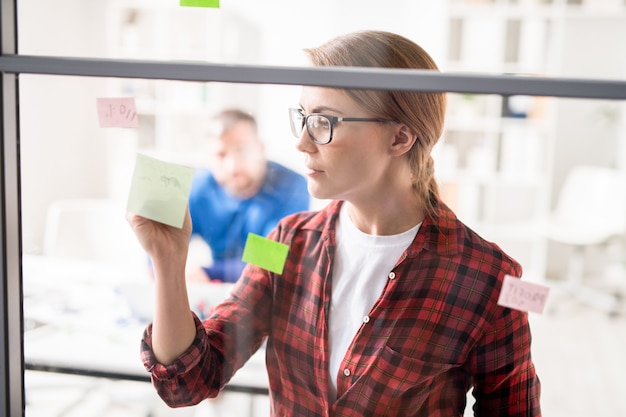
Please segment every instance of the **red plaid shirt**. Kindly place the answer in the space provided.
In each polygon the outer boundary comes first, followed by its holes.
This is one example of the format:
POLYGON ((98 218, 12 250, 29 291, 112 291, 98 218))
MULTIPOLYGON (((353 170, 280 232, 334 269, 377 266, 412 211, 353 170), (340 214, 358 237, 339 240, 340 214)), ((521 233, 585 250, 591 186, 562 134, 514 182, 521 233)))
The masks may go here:
POLYGON ((384 290, 355 336, 344 358, 337 377, 338 399, 332 404, 328 399, 329 350, 327 321, 331 294, 331 275, 335 249, 335 227, 341 202, 333 202, 318 213, 302 213, 286 217, 269 236, 273 239, 288 244, 290 248, 283 274, 279 275, 248 264, 229 299, 215 309, 210 318, 202 323, 195 317, 198 331, 194 342, 176 362, 166 367, 156 362, 151 350, 151 327, 147 327, 142 343, 142 358, 161 397, 171 406, 191 405, 218 394, 231 377, 267 339, 266 356, 273 416, 410 416, 447 417, 464 415, 467 391, 473 387, 475 414, 479 416, 540 416, 540 386, 531 357, 531 336, 526 313, 499 306, 496 302, 505 274, 521 276, 521 266, 495 245, 484 240, 460 222, 444 204, 439 202, 439 216, 425 219, 413 242, 402 255, 389 275, 384 290))

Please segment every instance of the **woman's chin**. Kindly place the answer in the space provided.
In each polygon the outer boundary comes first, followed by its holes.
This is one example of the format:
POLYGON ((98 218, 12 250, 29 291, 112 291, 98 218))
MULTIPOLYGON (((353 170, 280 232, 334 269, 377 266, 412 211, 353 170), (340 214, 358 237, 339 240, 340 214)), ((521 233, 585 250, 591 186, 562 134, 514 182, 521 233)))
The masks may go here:
POLYGON ((325 190, 320 187, 312 185, 309 183, 308 189, 309 193, 313 198, 321 200, 326 200, 333 199, 333 194, 325 190))

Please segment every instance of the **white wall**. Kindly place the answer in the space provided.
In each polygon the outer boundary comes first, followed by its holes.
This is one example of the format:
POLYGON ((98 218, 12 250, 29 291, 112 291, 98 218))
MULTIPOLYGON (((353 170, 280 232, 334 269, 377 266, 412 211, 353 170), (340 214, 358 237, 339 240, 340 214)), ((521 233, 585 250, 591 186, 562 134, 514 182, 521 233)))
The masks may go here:
MULTIPOLYGON (((626 106, 622 101, 567 99, 557 99, 555 105, 555 143, 552 185, 552 207, 556 205, 558 194, 568 173, 574 165, 585 164, 605 166, 626 170, 626 106)), ((583 18, 573 17, 564 22, 559 66, 562 76, 570 78, 626 79, 626 49, 623 44, 626 34, 626 27, 623 16, 605 16, 595 18, 587 15, 583 18)), ((566 269, 571 247, 560 243, 548 242, 546 275, 550 277, 562 277, 566 269)), ((601 276, 605 261, 604 252, 587 251, 585 269, 591 275, 601 276)))
MULTIPOLYGON (((95 94, 104 88, 103 79, 51 76, 20 75, 20 117, 22 192, 23 247, 26 252, 38 252, 41 248, 46 209, 51 201, 59 198, 79 196, 96 197, 105 195, 107 185, 106 160, 101 157, 107 148, 100 131, 94 128, 97 122, 95 110, 95 94)), ((44 1, 36 0, 19 0, 18 7, 19 52, 23 54, 81 56, 97 55, 104 52, 104 3, 75 0, 44 1)))
MULTIPOLYGON (((572 166, 583 163, 625 168, 620 151, 624 139, 621 122, 626 115, 622 113, 623 103, 617 101, 559 99, 556 108, 557 112, 556 129, 557 136, 554 166, 554 189, 558 190, 572 166)), ((571 78, 626 79, 626 49, 623 42, 626 38, 626 26, 623 16, 571 18, 564 22, 560 68, 561 76, 571 78)))

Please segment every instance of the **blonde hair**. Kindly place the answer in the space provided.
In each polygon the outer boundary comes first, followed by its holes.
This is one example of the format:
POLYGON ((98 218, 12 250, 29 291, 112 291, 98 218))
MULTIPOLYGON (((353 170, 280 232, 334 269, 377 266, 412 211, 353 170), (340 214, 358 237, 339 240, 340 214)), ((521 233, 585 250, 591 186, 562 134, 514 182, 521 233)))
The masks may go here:
MULTIPOLYGON (((443 133, 446 104, 446 94, 442 93, 389 90, 372 90, 346 89, 345 92, 357 103, 376 117, 394 120, 406 125, 417 138, 408 155, 412 176, 413 188, 429 214, 435 215, 439 191, 434 175, 434 162, 431 156, 432 149, 443 133)), ((318 47, 304 50, 313 66, 377 67, 386 68, 438 70, 436 63, 424 49, 412 41, 397 34, 383 31, 359 31, 334 38, 318 47)))

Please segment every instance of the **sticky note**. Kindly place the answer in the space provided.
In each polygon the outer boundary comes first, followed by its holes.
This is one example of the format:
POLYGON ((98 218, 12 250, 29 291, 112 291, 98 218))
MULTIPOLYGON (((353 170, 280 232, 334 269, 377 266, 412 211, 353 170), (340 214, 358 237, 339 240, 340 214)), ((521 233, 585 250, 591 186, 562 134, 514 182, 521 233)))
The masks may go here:
POLYGON ((510 308, 525 311, 533 312, 541 314, 543 311, 547 301, 550 289, 549 287, 535 283, 529 282, 507 275, 504 280, 498 301, 499 305, 510 308))
POLYGON ((267 270, 280 274, 283 272, 284 265, 288 254, 289 246, 282 243, 271 240, 253 233, 249 233, 247 239, 242 257, 242 261, 253 264, 267 270))
POLYGON ((114 97, 112 98, 97 98, 97 109, 100 127, 107 128, 116 127, 129 128, 138 127, 139 121, 135 105, 135 97, 114 97))
POLYGON ((182 228, 187 208, 188 199, 194 170, 192 168, 163 161, 141 154, 137 154, 136 161, 130 188, 127 206, 127 210, 147 218, 178 228, 182 228))
POLYGON ((180 6, 196 7, 200 7, 219 8, 219 0, 180 0, 180 6))

